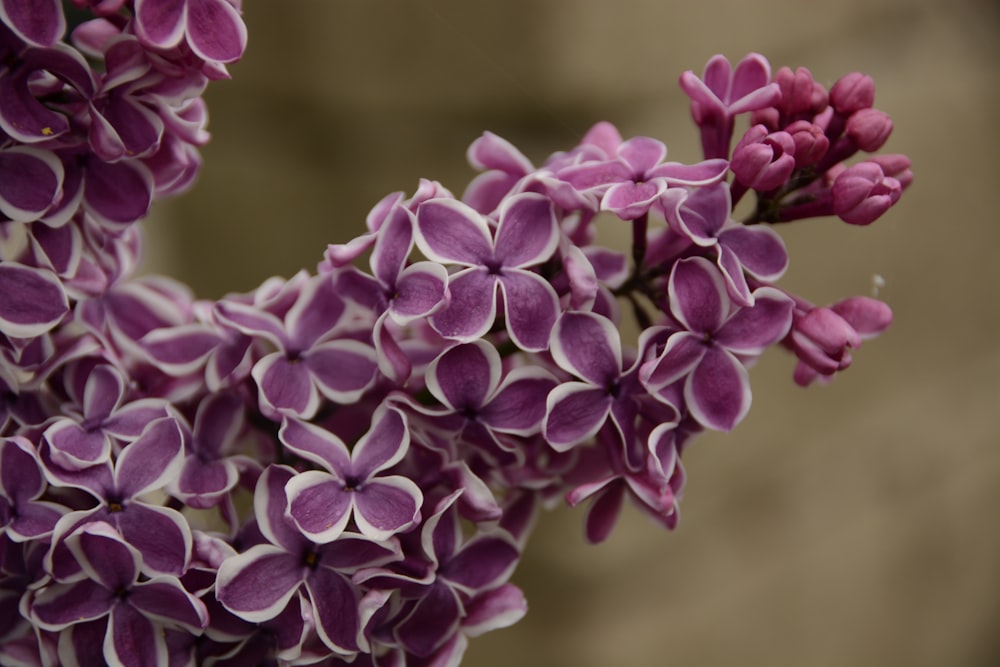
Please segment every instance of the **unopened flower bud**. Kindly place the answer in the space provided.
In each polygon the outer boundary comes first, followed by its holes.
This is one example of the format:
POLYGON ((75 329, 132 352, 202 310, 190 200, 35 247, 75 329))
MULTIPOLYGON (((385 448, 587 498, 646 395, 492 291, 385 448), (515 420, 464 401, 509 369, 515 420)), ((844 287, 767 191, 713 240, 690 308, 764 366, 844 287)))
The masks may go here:
POLYGON ((825 109, 828 103, 827 93, 823 86, 815 81, 811 73, 807 68, 799 67, 793 72, 789 67, 783 67, 775 74, 775 80, 781 89, 782 97, 778 107, 787 117, 795 117, 801 115, 814 115, 825 109))
POLYGON ((785 130, 793 139, 795 146, 794 154, 797 167, 811 166, 817 164, 825 155, 829 147, 829 140, 826 136, 822 127, 814 123, 804 120, 791 123, 785 130))
POLYGON ((868 152, 873 152, 882 147, 890 135, 894 125, 887 113, 871 108, 857 110, 848 118, 846 126, 846 133, 859 149, 868 152))
POLYGON ((869 157, 868 161, 878 164, 882 169, 886 177, 890 177, 896 179, 900 184, 901 188, 905 190, 913 182, 913 174, 911 170, 911 161, 906 155, 900 154, 882 154, 869 157))
POLYGON ((737 180, 742 184, 750 188, 761 191, 768 191, 779 187, 787 181, 795 167, 795 142, 787 132, 768 133, 767 128, 762 125, 757 125, 749 129, 734 150, 730 166, 737 180))
POLYGON ((874 102, 874 81, 870 76, 855 72, 841 77, 831 88, 829 94, 830 103, 839 114, 848 115, 862 109, 871 108, 874 102))
POLYGON ((886 177, 880 166, 876 162, 866 161, 847 168, 835 180, 832 187, 833 208, 836 215, 849 224, 866 225, 877 219, 900 198, 902 187, 896 178, 886 177))

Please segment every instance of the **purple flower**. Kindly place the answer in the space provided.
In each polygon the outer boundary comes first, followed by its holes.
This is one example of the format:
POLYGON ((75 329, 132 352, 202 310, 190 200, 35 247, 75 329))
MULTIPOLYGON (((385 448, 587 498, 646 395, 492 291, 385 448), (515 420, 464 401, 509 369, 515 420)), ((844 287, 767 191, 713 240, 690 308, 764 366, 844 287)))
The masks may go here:
POLYGON ((496 316, 498 292, 502 294, 507 330, 520 349, 532 351, 544 350, 548 343, 548 335, 559 313, 558 296, 546 280, 528 269, 548 260, 556 250, 559 238, 559 228, 550 199, 537 194, 523 193, 506 199, 499 212, 499 221, 494 235, 487 220, 470 207, 456 200, 435 199, 424 202, 417 211, 417 243, 424 255, 435 261, 467 267, 450 276, 448 285, 451 296, 450 305, 432 316, 431 323, 442 336, 462 341, 471 341, 485 334, 493 325, 496 316))
POLYGON ((50 455, 53 462, 65 469, 81 469, 110 460, 113 445, 136 440, 151 421, 171 415, 169 404, 161 399, 149 398, 125 403, 126 379, 121 372, 109 365, 99 364, 90 369, 84 385, 81 378, 69 384, 70 391, 81 409, 79 413, 71 411, 72 416, 58 418, 49 425, 43 435, 50 448, 50 455))
POLYGON ((182 432, 176 420, 168 417, 149 422, 138 439, 124 447, 114 464, 109 461, 78 470, 64 469, 53 461, 46 447, 42 449, 41 462, 47 479, 52 485, 82 489, 98 501, 97 507, 71 512, 62 517, 56 526, 52 538, 53 548, 47 557, 48 569, 58 577, 68 576, 78 569, 77 564, 64 560, 64 540, 86 522, 102 521, 112 524, 127 542, 142 555, 141 569, 146 573, 180 575, 186 570, 191 554, 192 538, 188 522, 178 511, 151 503, 148 493, 164 487, 178 475, 183 464, 182 432))
POLYGON ((61 39, 66 29, 66 23, 61 2, 57 0, 1 0, 0 5, 0 22, 9 27, 23 40, 36 46, 51 46, 61 39))
POLYGON ((728 158, 735 115, 772 106, 782 97, 777 83, 770 82, 770 65, 764 57, 755 53, 750 53, 733 70, 728 60, 722 55, 713 56, 705 66, 703 75, 700 79, 689 70, 680 76, 680 86, 691 99, 692 116, 700 128, 703 151, 706 158, 728 158))
POLYGON ((655 359, 644 364, 640 372, 641 379, 650 392, 655 393, 678 381, 684 381, 684 401, 692 416, 704 426, 718 430, 732 430, 750 408, 751 393, 746 369, 738 356, 754 356, 784 337, 790 327, 793 302, 776 288, 762 287, 754 291, 754 307, 735 307, 728 296, 722 274, 707 260, 699 256, 676 262, 668 283, 670 312, 683 329, 669 335, 663 350, 655 359))
POLYGON ((349 654, 367 647, 367 640, 363 635, 359 608, 361 593, 347 575, 360 567, 378 567, 398 558, 398 545, 390 541, 378 543, 356 534, 343 533, 340 538, 327 544, 318 545, 306 539, 286 517, 288 506, 284 488, 296 473, 285 466, 270 466, 259 478, 254 497, 254 508, 258 528, 269 543, 255 545, 243 553, 226 559, 219 567, 216 588, 216 597, 229 611, 250 622, 261 623, 277 617, 301 590, 307 594, 316 631, 325 645, 336 653, 349 654))
POLYGON ((345 443, 332 433, 309 423, 286 418, 278 437, 290 451, 325 468, 327 472, 313 470, 300 473, 289 481, 285 490, 288 500, 287 516, 307 538, 317 543, 330 543, 340 537, 352 516, 359 531, 373 540, 382 541, 396 533, 408 530, 419 521, 423 496, 416 484, 405 476, 379 474, 402 460, 409 446, 409 435, 405 417, 398 409, 381 407, 373 415, 370 429, 349 451, 345 443))
POLYGON ((672 189, 660 200, 670 228, 700 247, 712 250, 717 254, 716 262, 725 279, 729 296, 741 305, 753 305, 753 298, 745 273, 761 280, 777 280, 784 272, 789 264, 784 242, 774 230, 764 225, 741 225, 731 220, 732 201, 728 184, 722 183, 688 192, 682 189, 672 189))
POLYGON ((267 340, 278 349, 257 361, 251 372, 257 384, 262 406, 274 413, 311 418, 320 407, 320 394, 337 403, 350 403, 357 400, 375 380, 377 363, 372 346, 350 338, 333 339, 344 331, 346 305, 337 292, 332 278, 328 275, 321 275, 307 281, 282 320, 263 309, 234 301, 222 301, 217 304, 216 314, 221 322, 247 335, 267 340))
POLYGON ((565 451, 597 434, 604 425, 610 421, 620 454, 627 461, 626 465, 633 470, 641 468, 645 460, 645 452, 638 449, 634 423, 637 413, 636 395, 646 393, 638 381, 636 364, 625 369, 619 333, 614 323, 595 313, 569 312, 563 314, 553 330, 550 351, 554 360, 559 367, 582 380, 562 383, 550 392, 547 398, 543 432, 550 445, 558 451, 565 451))
MULTIPOLYGON (((55 632, 69 630, 68 641, 60 645, 61 659, 69 661, 64 651, 76 651, 78 642, 84 638, 78 635, 98 631, 103 637, 103 658, 107 663, 139 667, 149 665, 167 667, 167 649, 163 630, 167 627, 181 628, 192 634, 199 634, 208 623, 208 614, 204 604, 185 590, 174 576, 158 576, 139 582, 143 556, 108 523, 92 522, 83 525, 66 540, 66 544, 81 567, 86 578, 72 582, 51 584, 34 594, 30 606, 31 621, 44 630, 55 632), (73 627, 89 621, 100 621, 77 635, 73 627)), ((76 662, 86 663, 78 652, 76 662)))
POLYGON ((464 442, 488 451, 498 447, 505 450, 514 448, 503 439, 510 435, 528 436, 539 431, 544 412, 546 395, 556 384, 551 374, 541 368, 527 366, 511 369, 504 378, 501 356, 487 341, 478 340, 471 343, 455 345, 438 356, 426 369, 427 390, 445 407, 438 409, 411 405, 418 411, 433 418, 433 423, 454 442, 464 442))
POLYGON ((0 440, 0 535, 17 542, 44 537, 52 532, 57 521, 66 512, 66 508, 55 503, 38 499, 47 489, 35 455, 35 447, 24 437, 13 437, 0 440))
POLYGON ((708 160, 694 165, 686 165, 674 162, 662 163, 668 151, 663 143, 647 137, 634 137, 618 145, 615 159, 603 161, 589 161, 560 170, 557 175, 582 192, 601 196, 601 210, 610 210, 624 220, 633 220, 647 214, 650 208, 670 185, 702 186, 723 179, 729 164, 725 159, 708 160))

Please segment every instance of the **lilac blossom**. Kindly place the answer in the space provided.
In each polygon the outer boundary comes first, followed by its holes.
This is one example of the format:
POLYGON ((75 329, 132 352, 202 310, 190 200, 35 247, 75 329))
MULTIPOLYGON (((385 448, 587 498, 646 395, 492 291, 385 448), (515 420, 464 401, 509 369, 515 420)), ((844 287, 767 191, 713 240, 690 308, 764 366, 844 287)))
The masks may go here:
POLYGON ((0 528, 0 662, 20 665, 191 664, 458 665, 471 637, 517 622, 527 611, 523 593, 509 581, 543 506, 587 504, 584 535, 593 543, 608 538, 627 499, 667 529, 676 527, 685 475, 680 456, 700 431, 733 429, 751 406, 747 368, 767 346, 779 343, 797 357, 795 382, 827 381, 852 363, 852 352, 891 323, 889 305, 857 296, 820 308, 775 286, 789 260, 773 224, 826 215, 864 226, 887 212, 913 180, 909 158, 875 154, 892 134, 892 120, 874 106, 873 80, 853 72, 827 90, 804 68, 771 70, 764 57, 751 53, 733 68, 722 55, 711 58, 702 76, 681 75, 706 158, 694 164, 666 161, 665 143, 644 135, 625 140, 612 124, 598 121, 575 145, 537 161, 489 131, 471 143, 466 157, 479 174, 458 199, 440 182, 422 178, 411 196, 396 191, 374 204, 361 237, 329 245, 316 271, 266 280, 251 292, 198 301, 187 287, 166 277, 136 277, 143 235, 136 224, 155 202, 193 184, 208 136, 203 92, 247 46, 240 0, 73 0, 75 26, 70 36, 61 2, 0 0, 0 131, 0 528), (600 244, 601 210, 633 223, 631 257, 600 244), (738 115, 749 115, 749 128, 730 152, 738 115), (743 197, 756 199, 742 223, 733 214, 743 197))
POLYGON ((558 226, 551 201, 540 195, 525 192, 508 199, 501 208, 495 234, 491 230, 489 223, 477 212, 457 200, 435 199, 424 202, 417 211, 416 239, 422 253, 433 261, 467 267, 450 276, 448 286, 452 298, 448 307, 432 315, 431 323, 443 336, 462 341, 471 341, 485 334, 493 325, 497 310, 497 293, 502 294, 507 331, 520 348, 532 351, 543 350, 547 346, 549 333, 559 313, 558 297, 548 282, 528 269, 550 259, 558 244, 558 226))
POLYGON ((305 471, 295 476, 286 486, 288 501, 287 516, 307 538, 318 543, 332 542, 341 535, 351 519, 362 534, 376 541, 385 540, 395 533, 407 530, 418 523, 423 496, 415 483, 404 476, 379 474, 397 463, 405 456, 409 443, 406 419, 399 410, 389 407, 376 410, 370 430, 348 451, 347 446, 335 435, 319 427, 293 419, 286 419, 279 433, 279 438, 288 450, 322 466, 326 471, 305 471))
POLYGON ((783 338, 790 327, 793 302, 775 288, 762 287, 755 290, 753 307, 735 307, 727 293, 723 277, 717 269, 704 258, 694 257, 676 262, 669 279, 670 312, 682 328, 670 335, 659 355, 642 367, 640 376, 646 387, 654 393, 678 381, 684 381, 684 399, 693 416, 706 427, 721 430, 731 430, 748 413, 751 396, 747 371, 739 356, 755 355, 783 338))
POLYGON ((48 586, 33 597, 30 609, 31 619, 41 628, 52 632, 65 631, 68 639, 59 651, 75 651, 73 662, 86 663, 86 649, 97 643, 87 640, 96 635, 103 644, 102 656, 92 655, 91 659, 103 657, 109 664, 166 666, 168 662, 163 628, 171 625, 198 635, 208 622, 207 612, 203 603, 186 591, 174 576, 158 576, 140 582, 142 555, 107 522, 91 522, 83 525, 66 540, 66 544, 82 568, 87 578, 48 586))

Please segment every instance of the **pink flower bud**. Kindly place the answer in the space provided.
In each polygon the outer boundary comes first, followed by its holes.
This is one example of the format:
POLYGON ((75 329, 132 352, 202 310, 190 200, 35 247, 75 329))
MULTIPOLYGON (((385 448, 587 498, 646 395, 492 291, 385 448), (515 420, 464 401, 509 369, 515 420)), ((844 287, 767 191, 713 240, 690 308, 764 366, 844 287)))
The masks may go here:
POLYGON ((795 116, 801 114, 815 115, 825 109, 828 103, 827 93, 823 86, 816 82, 808 68, 798 67, 793 73, 789 67, 782 67, 776 74, 774 79, 781 89, 782 97, 778 107, 787 116, 795 116))
POLYGON ((842 77, 831 87, 829 95, 830 103, 840 114, 849 115, 859 110, 873 107, 875 91, 873 79, 869 76, 855 71, 842 77))
POLYGON ((879 149, 887 140, 893 128, 893 124, 888 114, 873 108, 867 108, 856 111, 847 119, 846 132, 849 138, 855 142, 859 149, 868 152, 873 152, 879 149))
POLYGON ((900 184, 901 188, 905 190, 912 182, 913 178, 913 174, 911 170, 911 161, 906 155, 900 154, 883 154, 871 156, 868 161, 874 162, 880 166, 887 177, 895 178, 900 184))
POLYGON ((768 191, 779 187, 787 181, 795 167, 795 142, 787 132, 769 133, 764 125, 756 125, 749 129, 734 150, 730 167, 739 182, 747 187, 762 191, 768 191))
POLYGON ((878 163, 867 161, 846 168, 835 180, 832 187, 833 208, 836 215, 849 224, 866 225, 877 219, 899 199, 902 187, 897 179, 886 177, 878 163))
POLYGON ((795 149, 794 153, 797 167, 811 166, 817 164, 824 156, 829 148, 830 143, 824 132, 823 128, 816 124, 802 119, 791 124, 785 130, 792 138, 795 144, 795 149))

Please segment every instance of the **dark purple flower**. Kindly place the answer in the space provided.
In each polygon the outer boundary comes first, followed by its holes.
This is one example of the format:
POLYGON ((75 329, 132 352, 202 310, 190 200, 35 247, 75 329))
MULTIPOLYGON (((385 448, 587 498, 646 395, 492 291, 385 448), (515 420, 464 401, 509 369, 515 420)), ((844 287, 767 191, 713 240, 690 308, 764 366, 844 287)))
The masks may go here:
POLYGON ((127 542, 142 555, 141 570, 152 575, 159 574, 182 575, 186 569, 191 555, 192 539, 190 528, 186 518, 175 510, 152 503, 146 494, 162 488, 176 478, 183 465, 182 432, 176 420, 169 417, 150 422, 135 441, 125 446, 114 463, 110 461, 77 470, 64 469, 53 461, 46 448, 42 450, 41 461, 47 480, 53 485, 81 489, 99 501, 96 507, 65 514, 57 524, 52 537, 53 547, 47 558, 47 566, 58 578, 72 575, 79 566, 63 559, 66 538, 86 522, 102 521, 112 524, 127 542))
POLYGON ((0 22, 9 27, 23 40, 36 46, 51 46, 61 39, 66 29, 66 22, 61 2, 57 0, 1 0, 0 5, 0 22))
POLYGON ((52 532, 57 521, 66 512, 66 508, 53 502, 38 500, 47 488, 35 455, 35 447, 23 436, 0 439, 0 535, 17 542, 44 537, 52 532))
POLYGON ((309 419, 319 410, 321 394, 335 403, 350 403, 355 401, 374 383, 377 367, 374 348, 353 338, 337 338, 349 323, 345 316, 346 304, 338 294, 332 276, 322 274, 308 280, 282 319, 258 307, 233 301, 222 301, 217 304, 216 315, 222 323, 250 336, 264 339, 276 347, 276 351, 261 358, 253 367, 252 375, 257 384, 262 406, 279 415, 286 414, 309 419))
POLYGON ((379 407, 372 418, 371 428, 350 450, 337 436, 317 426, 294 419, 286 419, 279 433, 279 438, 291 452, 322 466, 327 472, 313 470, 300 473, 289 481, 285 490, 288 500, 287 515, 307 538, 317 543, 327 543, 335 540, 341 535, 351 518, 362 534, 376 541, 385 540, 395 533, 406 531, 419 521, 423 496, 416 484, 405 476, 379 474, 402 460, 409 446, 409 435, 405 417, 398 409, 379 407))
POLYGON ((745 273, 761 280, 771 281, 779 279, 787 268, 788 258, 784 243, 779 235, 767 225, 741 225, 731 219, 732 201, 728 184, 720 184, 688 191, 679 188, 669 190, 660 200, 670 228, 700 247, 712 250, 717 254, 716 262, 725 279, 729 296, 741 305, 753 305, 753 298, 745 273))
POLYGON ((41 335, 55 327, 69 312, 68 298, 61 282, 51 271, 27 266, 15 262, 5 261, 0 264, 0 293, 3 297, 0 301, 0 334, 15 338, 30 338, 41 335))
MULTIPOLYGON (((44 630, 58 632, 89 621, 99 621, 106 626, 103 635, 103 657, 108 663, 139 667, 150 665, 168 667, 168 655, 163 631, 165 627, 177 627, 198 635, 208 623, 208 614, 204 604, 185 590, 174 576, 159 576, 139 582, 143 556, 108 523, 91 522, 83 525, 66 539, 66 545, 79 563, 86 578, 64 583, 49 584, 32 596, 30 607, 31 621, 44 630)), ((70 659, 62 652, 75 650, 72 639, 60 646, 62 660, 70 659)))
POLYGON ((361 600, 360 590, 351 581, 348 574, 362 567, 376 567, 398 559, 398 544, 392 541, 378 543, 356 534, 343 533, 340 538, 327 544, 318 545, 306 539, 286 517, 288 506, 284 488, 296 473, 285 466, 270 466, 259 478, 254 498, 254 506, 258 529, 269 543, 255 545, 245 552, 227 559, 219 567, 216 588, 216 597, 229 611, 250 622, 261 623, 277 617, 301 590, 307 594, 316 631, 324 644, 336 653, 349 654, 367 647, 359 607, 361 600))
POLYGON ((678 381, 684 381, 684 400, 691 415, 707 428, 730 431, 746 414, 750 406, 751 395, 747 371, 738 356, 755 356, 785 336, 791 324, 792 300, 775 288, 761 287, 754 291, 754 307, 735 307, 728 295, 722 275, 707 259, 694 257, 677 262, 671 273, 668 286, 670 312, 683 329, 670 335, 661 353, 642 367, 640 375, 645 386, 654 394, 678 381))
POLYGON ((528 269, 548 260, 556 250, 559 238, 559 229, 552 203, 546 197, 532 193, 523 193, 504 200, 494 236, 488 220, 468 206, 456 200, 434 199, 423 203, 417 211, 417 243, 425 256, 437 262, 467 266, 450 277, 448 286, 452 297, 448 307, 432 315, 431 323, 442 336, 462 341, 473 340, 488 332, 496 317, 498 292, 502 294, 507 330, 520 349, 532 351, 543 350, 547 346, 549 333, 559 313, 558 296, 546 280, 528 269))

